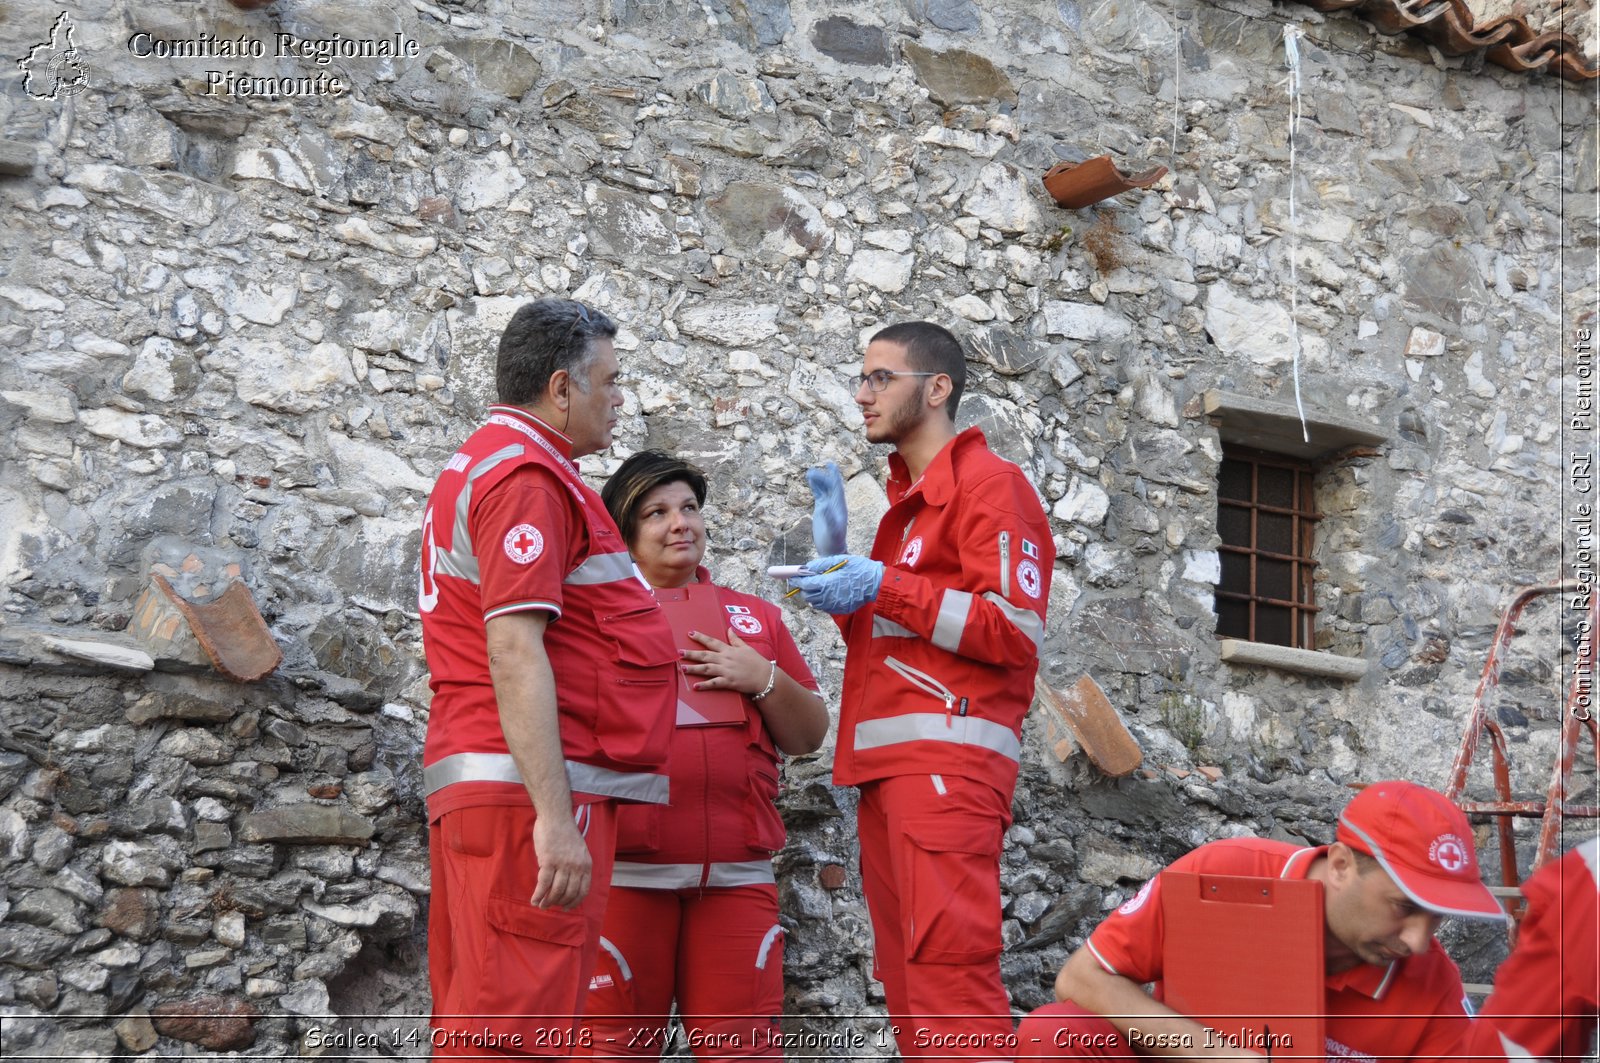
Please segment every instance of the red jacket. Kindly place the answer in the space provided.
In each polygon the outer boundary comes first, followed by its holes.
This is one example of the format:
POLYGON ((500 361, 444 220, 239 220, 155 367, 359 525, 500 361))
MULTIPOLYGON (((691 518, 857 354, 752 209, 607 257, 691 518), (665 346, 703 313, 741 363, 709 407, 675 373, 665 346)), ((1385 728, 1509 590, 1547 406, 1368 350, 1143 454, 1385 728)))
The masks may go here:
POLYGON ((1566 1061, 1589 1058, 1600 1013, 1600 873, 1600 839, 1591 838, 1554 863, 1544 866, 1522 885, 1529 912, 1520 926, 1515 950, 1494 973, 1494 989, 1472 1029, 1476 1043, 1459 1053, 1484 1059, 1550 1059, 1566 1061))
POLYGON ((433 696, 424 752, 424 779, 431 818, 468 805, 527 804, 529 797, 502 733, 486 649, 486 621, 516 611, 541 610, 551 614, 543 641, 556 681, 561 744, 575 803, 607 797, 630 801, 663 802, 669 797, 665 763, 675 700, 677 656, 669 624, 636 570, 600 497, 578 476, 567 439, 518 407, 495 405, 487 422, 465 441, 441 473, 424 516, 419 610, 433 696))
POLYGON ((969 428, 943 448, 915 484, 898 454, 890 455, 889 509, 879 525, 871 556, 887 565, 876 601, 838 620, 846 642, 847 654, 834 778, 838 784, 853 784, 901 774, 949 774, 983 781, 1010 795, 1017 776, 1022 720, 1032 702, 1054 558, 1053 540, 1036 492, 1017 466, 991 453, 979 428, 969 428))

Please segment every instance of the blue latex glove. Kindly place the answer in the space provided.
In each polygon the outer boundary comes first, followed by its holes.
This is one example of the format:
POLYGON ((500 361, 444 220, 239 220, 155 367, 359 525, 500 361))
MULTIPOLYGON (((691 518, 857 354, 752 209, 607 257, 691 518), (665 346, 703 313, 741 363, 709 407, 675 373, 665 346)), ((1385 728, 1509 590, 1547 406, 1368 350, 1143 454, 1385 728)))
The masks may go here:
POLYGON ((825 466, 806 469, 806 478, 814 497, 812 525, 815 548, 821 555, 840 555, 845 552, 848 517, 844 496, 844 481, 837 465, 830 461, 825 466))
POLYGON ((816 608, 834 615, 849 614, 876 599, 886 567, 880 562, 856 555, 841 554, 820 557, 806 563, 806 568, 819 574, 790 577, 789 584, 799 590, 809 604, 816 608))

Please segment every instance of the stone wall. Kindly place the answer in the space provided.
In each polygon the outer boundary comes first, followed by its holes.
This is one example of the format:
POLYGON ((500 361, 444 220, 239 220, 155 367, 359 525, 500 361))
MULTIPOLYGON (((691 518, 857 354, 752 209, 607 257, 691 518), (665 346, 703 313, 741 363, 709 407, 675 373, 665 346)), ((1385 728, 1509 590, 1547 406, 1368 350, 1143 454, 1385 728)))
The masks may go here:
MULTIPOLYGON (((1089 927, 1159 865, 1206 839, 1248 831, 1325 842, 1348 782, 1399 774, 1442 786, 1499 612, 1515 587, 1562 575, 1569 330, 1594 294, 1595 107, 1553 78, 1520 77, 1293 4, 1010 0, 465 2, 285 0, 248 13, 216 2, 131 5, 85 0, 71 11, 77 56, 56 99, 33 99, 49 82, 6 75, 0 137, 36 151, 32 168, 0 180, 9 251, 0 271, 0 525, 0 1020, 8 1053, 177 1055, 185 1046, 344 1055, 361 1032, 371 1056, 417 1054, 427 874, 418 760, 428 701, 413 595, 420 509, 434 476, 488 400, 494 340, 515 306, 545 293, 583 298, 615 316, 630 386, 616 448, 584 463, 597 483, 622 455, 647 444, 681 451, 711 471, 710 564, 732 586, 770 591, 761 570, 807 551, 805 465, 833 458, 849 477, 857 549, 882 508, 882 452, 865 444, 848 388, 866 336, 886 322, 926 316, 954 326, 973 352, 963 418, 1031 473, 1052 513, 1058 549, 1044 674, 1058 687, 1094 675, 1144 747, 1144 771, 1113 783, 1076 755, 1062 762, 1043 716, 1031 719, 1005 869, 1007 982, 1018 1010, 1046 1002, 1054 970, 1089 927), (1203 412, 1208 389, 1292 403, 1296 375, 1307 408, 1367 423, 1388 442, 1327 461, 1318 474, 1320 649, 1368 664, 1354 683, 1222 663, 1215 638, 1217 428, 1203 412), (272 678, 241 686, 190 660, 128 665, 132 608, 153 570, 243 579, 287 658, 272 678), (1173 172, 1153 189, 1068 212, 1046 198, 1038 178, 1053 163, 1108 153, 1127 167, 1160 161, 1173 172), (316 60, 304 45, 333 38, 400 42, 397 56, 316 60), (173 57, 156 42, 262 41, 263 57, 173 57), (1300 129, 1291 149, 1284 25, 1301 27, 1300 129), (251 88, 319 77, 309 96, 243 95, 251 88)), ((787 766, 790 845, 781 858, 792 1029, 870 1056, 882 1019, 853 859, 852 795, 828 786, 828 750, 787 766)), ((1527 790, 1549 769, 1569 620, 1533 609, 1497 703, 1527 790)), ((788 615, 825 688, 836 692, 843 656, 832 626, 797 606, 788 615)), ((4 40, 49 42, 59 8, 28 0, 0 10, 4 40)), ((1459 938, 1462 961, 1482 975, 1496 944, 1459 938)))

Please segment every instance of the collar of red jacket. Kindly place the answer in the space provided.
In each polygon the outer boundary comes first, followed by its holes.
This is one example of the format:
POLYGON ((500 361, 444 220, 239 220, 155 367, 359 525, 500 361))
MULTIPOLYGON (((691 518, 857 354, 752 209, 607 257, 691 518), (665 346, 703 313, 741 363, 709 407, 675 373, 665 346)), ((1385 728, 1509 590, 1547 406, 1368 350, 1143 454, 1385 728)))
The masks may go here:
POLYGON ((495 403, 488 406, 488 411, 491 416, 497 414, 517 419, 537 431, 543 436, 567 458, 571 460, 573 445, 571 439, 567 436, 524 408, 514 405, 495 403))
POLYGON ((897 501, 913 488, 918 486, 930 505, 943 505, 954 496, 956 485, 956 464, 960 456, 974 449, 987 449, 986 440, 980 428, 974 425, 961 432, 938 452, 925 470, 920 480, 912 484, 906 463, 897 451, 889 455, 890 475, 889 493, 892 501, 897 501))

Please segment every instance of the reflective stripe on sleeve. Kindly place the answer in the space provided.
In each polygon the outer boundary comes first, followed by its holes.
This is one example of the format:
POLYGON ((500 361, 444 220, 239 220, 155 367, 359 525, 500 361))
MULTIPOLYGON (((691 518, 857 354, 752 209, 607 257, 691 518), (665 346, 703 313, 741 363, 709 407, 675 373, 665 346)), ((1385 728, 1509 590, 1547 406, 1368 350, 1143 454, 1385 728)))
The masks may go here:
POLYGON ((434 572, 465 580, 474 585, 480 584, 480 571, 473 545, 469 525, 473 487, 476 480, 507 460, 520 457, 525 453, 525 448, 519 444, 510 444, 482 459, 467 472, 466 481, 456 496, 452 530, 451 546, 449 550, 435 550, 434 572))
POLYGON ((1036 653, 1041 649, 1044 638, 1044 624, 1039 615, 1029 609, 1013 605, 1008 600, 993 592, 986 592, 983 597, 994 605, 1035 645, 1036 653))
POLYGON ((1508 1060, 1532 1060, 1538 1058, 1530 1051, 1512 1039, 1503 1032, 1497 1031, 1505 1055, 1508 1060))
POLYGON ((890 637, 907 638, 917 637, 914 632, 898 624, 883 617, 873 615, 872 638, 890 637))
MULTIPOLYGON (((958 653, 962 635, 969 620, 974 596, 966 591, 946 590, 941 597, 939 609, 930 641, 934 646, 951 653, 958 653)), ((1043 620, 1032 610, 1014 605, 1002 596, 991 591, 981 596, 997 607, 1010 623, 1033 643, 1037 652, 1042 648, 1045 632, 1043 620)), ((874 615, 872 637, 916 637, 915 633, 894 622, 874 615)))
POLYGON ((1020 742, 1009 727, 973 716, 948 716, 943 713, 915 713, 864 721, 856 725, 853 744, 857 751, 876 749, 913 741, 932 741, 981 747, 1015 761, 1020 761, 1020 742))
MULTIPOLYGON (((665 804, 668 799, 668 777, 662 774, 628 773, 568 760, 564 763, 572 791, 648 803, 665 804)), ((450 755, 424 767, 425 794, 429 796, 450 785, 465 782, 496 782, 523 785, 523 780, 510 754, 469 752, 450 755)))
POLYGON ((569 585, 594 585, 635 579, 633 563, 626 551, 591 555, 571 572, 563 582, 569 585))
POLYGON ((973 596, 969 592, 954 590, 945 590, 941 597, 940 605, 931 639, 934 645, 949 652, 956 653, 971 610, 973 596))

